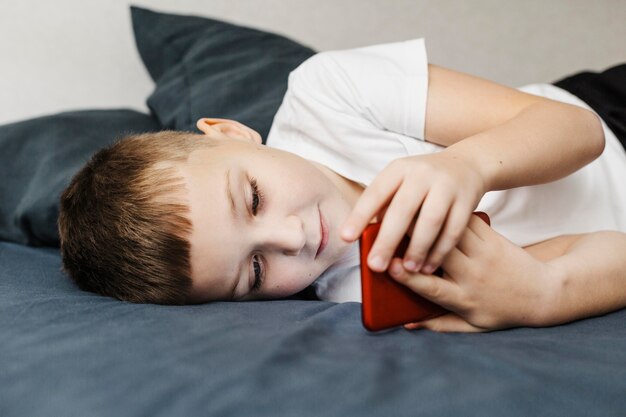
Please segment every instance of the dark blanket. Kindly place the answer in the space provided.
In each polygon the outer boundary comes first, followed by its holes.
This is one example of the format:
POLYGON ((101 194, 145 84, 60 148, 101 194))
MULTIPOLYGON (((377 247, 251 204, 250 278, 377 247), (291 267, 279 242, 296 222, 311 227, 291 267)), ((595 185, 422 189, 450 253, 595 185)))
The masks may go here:
POLYGON ((214 304, 180 307, 130 304, 80 291, 62 271, 58 247, 32 247, 19 244, 58 246, 56 223, 59 193, 93 152, 129 132, 157 131, 164 128, 192 130, 195 119, 203 116, 230 117, 252 126, 265 136, 287 86, 287 73, 314 52, 286 38, 210 19, 162 14, 135 8, 132 15, 139 51, 156 83, 149 101, 151 116, 128 110, 105 110, 63 113, 0 127, 0 236, 0 306, 0 417, 65 416, 221 416, 417 416, 626 416, 626 310, 553 328, 537 329, 526 328, 483 334, 438 334, 426 330, 410 332, 400 329, 371 335, 360 324, 360 304, 294 300, 214 304))
POLYGON ((310 301, 288 301, 225 303, 180 307, 130 304, 80 291, 60 272, 58 249, 33 248, 0 241, 0 416, 25 416, 367 416, 625 416, 626 410, 626 310, 553 328, 535 329, 525 328, 482 334, 440 334, 424 330, 411 332, 400 329, 378 334, 369 333, 361 327, 359 304, 310 301))

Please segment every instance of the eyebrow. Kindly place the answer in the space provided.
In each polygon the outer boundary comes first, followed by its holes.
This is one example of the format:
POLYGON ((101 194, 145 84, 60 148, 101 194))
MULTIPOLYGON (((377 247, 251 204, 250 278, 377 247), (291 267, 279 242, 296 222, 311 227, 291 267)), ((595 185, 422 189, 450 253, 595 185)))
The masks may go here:
MULTIPOLYGON (((231 189, 230 178, 230 168, 226 170, 225 177, 225 186, 227 197, 230 203, 231 215, 232 220, 235 221, 237 217, 237 212, 235 203, 231 189)), ((230 301, 234 300, 235 296, 236 289, 241 279, 241 264, 239 264, 232 287, 230 293, 230 301)))
POLYGON ((235 220, 237 216, 237 212, 232 192, 231 193, 230 176, 230 168, 226 171, 225 176, 225 180, 226 184, 225 186, 228 199, 230 203, 231 215, 231 219, 235 220))

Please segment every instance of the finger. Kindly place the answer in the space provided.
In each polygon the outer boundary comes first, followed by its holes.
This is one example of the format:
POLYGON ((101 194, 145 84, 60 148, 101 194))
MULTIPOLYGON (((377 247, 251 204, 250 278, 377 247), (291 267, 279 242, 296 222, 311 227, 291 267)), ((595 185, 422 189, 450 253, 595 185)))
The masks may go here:
POLYGON ((408 330, 421 329, 426 329, 438 332, 465 332, 469 333, 484 332, 488 329, 478 327, 471 324, 455 313, 447 313, 447 314, 437 317, 419 322, 406 324, 404 327, 408 330))
POLYGON ((394 258, 390 265, 389 272, 392 277, 397 281, 430 301, 440 305, 449 310, 455 311, 463 309, 463 304, 462 291, 457 284, 449 280, 433 275, 425 275, 405 270, 398 258, 394 258))
POLYGON ((434 272, 441 264, 446 256, 457 244, 464 232, 470 219, 471 213, 469 207, 457 202, 452 207, 445 223, 444 228, 427 257, 422 268, 422 273, 430 274, 434 272))
POLYGON ((448 213, 452 200, 452 196, 448 194, 433 192, 431 191, 426 197, 417 219, 411 240, 404 257, 404 265, 406 269, 414 272, 419 270, 423 265, 432 246, 440 232, 448 213))
POLYGON ((413 235, 413 231, 414 231, 417 220, 417 218, 419 214, 419 209, 417 212, 417 216, 413 216, 409 225, 406 232, 409 237, 412 237, 413 235))
POLYGON ((486 224, 490 226, 491 224, 490 218, 488 214, 486 212, 478 211, 474 211, 473 214, 477 216, 483 220, 486 224))
MULTIPOLYGON (((444 277, 449 280, 456 283, 460 282, 464 277, 471 266, 471 259, 457 248, 453 248, 443 262, 442 267, 445 272, 444 277)), ((463 306, 458 306, 453 310, 458 311, 463 306)))
POLYGON ((418 209, 427 191, 417 189, 404 183, 394 196, 386 211, 386 215, 382 222, 381 226, 375 241, 371 249, 368 260, 368 264, 373 270, 382 271, 386 270, 389 262, 396 250, 400 242, 405 236, 408 228, 418 209), (377 257, 379 260, 377 265, 375 260, 377 257))
POLYGON ((347 241, 353 241, 357 239, 371 220, 391 199, 402 182, 402 176, 397 174, 395 171, 383 170, 362 193, 356 203, 348 217, 344 222, 340 229, 340 234, 343 239, 347 241))
POLYGON ((484 240, 494 232, 490 225, 489 225, 482 219, 477 215, 472 215, 468 224, 468 227, 473 231, 476 236, 482 240, 484 240))
MULTIPOLYGON (((468 226, 465 230, 456 246, 462 253, 468 257, 472 257, 477 255, 481 247, 481 244, 484 244, 484 241, 478 237, 474 231, 468 226)), ((470 223, 472 220, 470 218, 470 223)))
POLYGON ((386 214, 388 208, 388 204, 387 206, 384 206, 377 214, 375 218, 375 221, 380 223, 381 222, 382 222, 386 214))

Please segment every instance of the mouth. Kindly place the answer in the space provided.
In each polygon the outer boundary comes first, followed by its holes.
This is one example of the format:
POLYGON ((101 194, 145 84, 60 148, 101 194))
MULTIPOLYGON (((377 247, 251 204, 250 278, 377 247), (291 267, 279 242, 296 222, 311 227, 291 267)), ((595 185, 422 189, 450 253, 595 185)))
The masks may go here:
POLYGON ((328 226, 326 223, 321 211, 318 206, 319 217, 320 221, 320 241, 318 249, 316 254, 315 259, 322 253, 327 245, 328 241, 328 226))

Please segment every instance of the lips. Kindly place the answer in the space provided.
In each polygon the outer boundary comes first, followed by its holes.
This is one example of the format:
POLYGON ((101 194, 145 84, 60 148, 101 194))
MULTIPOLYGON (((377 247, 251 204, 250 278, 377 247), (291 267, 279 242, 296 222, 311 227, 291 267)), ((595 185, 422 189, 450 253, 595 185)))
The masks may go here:
POLYGON ((327 245, 328 241, 328 226, 326 223, 321 211, 318 206, 319 217, 320 219, 320 243, 316 254, 315 257, 316 258, 322 253, 327 245))

